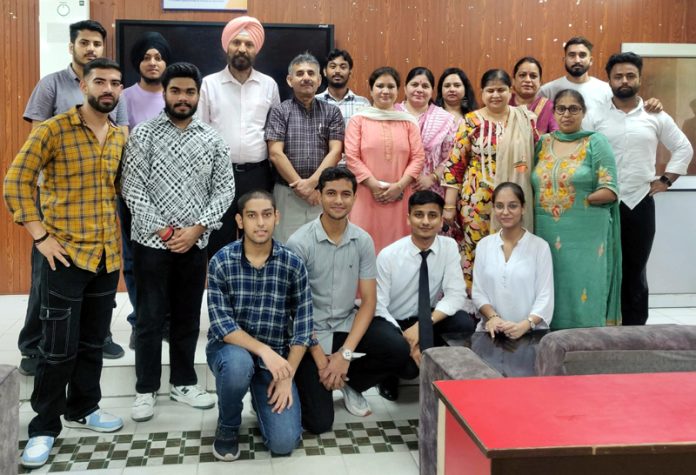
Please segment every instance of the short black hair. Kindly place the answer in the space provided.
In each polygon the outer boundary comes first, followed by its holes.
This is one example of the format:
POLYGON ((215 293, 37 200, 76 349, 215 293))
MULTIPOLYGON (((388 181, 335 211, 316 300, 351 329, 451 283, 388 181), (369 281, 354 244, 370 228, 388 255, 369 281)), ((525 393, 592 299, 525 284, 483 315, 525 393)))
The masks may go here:
POLYGON ((95 69, 113 69, 119 71, 122 75, 122 70, 119 64, 113 60, 106 58, 101 57, 93 60, 87 63, 83 68, 83 78, 88 77, 91 72, 95 69))
POLYGON ((581 106, 583 113, 586 113, 587 109, 585 101, 583 95, 579 91, 572 89, 563 89, 557 93, 554 99, 553 103, 554 109, 561 98, 568 96, 573 97, 579 104, 581 106))
POLYGON ((625 63, 629 63, 634 65, 638 69, 639 75, 642 74, 643 60, 641 56, 635 53, 631 52, 625 52, 623 53, 618 53, 611 56, 607 62, 605 69, 608 78, 609 77, 612 69, 616 64, 625 63))
POLYGON ((397 88, 399 88, 401 84, 401 80, 399 72, 395 68, 388 66, 384 66, 374 70, 371 74, 368 79, 368 83, 371 89, 372 89, 377 79, 383 75, 389 75, 395 80, 397 88))
POLYGON ((494 203, 498 195, 502 190, 506 189, 510 189, 523 206, 525 205, 525 198, 523 190, 519 184, 512 182, 502 182, 497 186, 493 192, 492 198, 492 202, 494 203))
POLYGON ((539 71, 539 80, 542 76, 542 66, 540 62, 535 58, 530 56, 526 56, 519 59, 515 64, 513 70, 513 77, 515 77, 518 71, 522 64, 529 63, 536 65, 539 71))
POLYGON ((74 44, 78 36, 79 32, 83 30, 87 30, 97 32, 102 36, 102 40, 106 40, 107 33, 103 26, 99 22, 92 20, 84 20, 69 25, 70 37, 70 43, 74 44))
POLYGON ((564 51, 567 53, 568 48, 573 45, 584 45, 591 53, 593 48, 593 44, 586 38, 582 36, 571 37, 565 44, 564 47, 564 51))
POLYGON ((202 80, 202 76, 198 67, 190 63, 184 62, 179 62, 167 66, 161 80, 163 88, 166 90, 171 79, 178 78, 190 78, 194 80, 197 90, 200 91, 202 80))
POLYGON ((326 65, 333 60, 338 57, 343 57, 349 65, 349 69, 353 69, 353 60, 351 56, 348 51, 336 48, 333 48, 328 54, 326 58, 326 65))
POLYGON ((488 84, 494 81, 499 81, 510 87, 512 86, 512 82, 509 74, 505 70, 501 69, 489 69, 482 75, 481 82, 481 89, 486 88, 488 84))
POLYGON ((443 94, 443 88, 446 77, 447 77, 453 74, 458 75, 465 89, 464 97, 462 98, 460 107, 462 115, 464 115, 478 108, 473 87, 467 75, 461 68, 455 67, 451 67, 446 69, 445 69, 439 79, 437 87, 437 97, 435 100, 435 104, 441 107, 445 105, 443 94))
POLYGON ((350 182, 354 193, 357 191, 357 181, 355 176, 348 168, 337 166, 335 167, 330 167, 323 170, 319 178, 317 189, 321 192, 329 181, 330 182, 340 180, 346 180, 350 182))
POLYGON ((436 204, 439 208, 441 213, 443 212, 445 203, 443 197, 437 193, 433 191, 429 190, 421 190, 412 194, 409 199, 408 204, 408 211, 410 215, 413 207, 432 203, 436 204))
POLYGON ((267 191, 262 189, 250 191, 244 194, 238 199, 237 204, 237 214, 242 215, 245 207, 248 202, 253 199, 264 199, 270 201, 273 209, 276 210, 276 202, 273 194, 267 191))

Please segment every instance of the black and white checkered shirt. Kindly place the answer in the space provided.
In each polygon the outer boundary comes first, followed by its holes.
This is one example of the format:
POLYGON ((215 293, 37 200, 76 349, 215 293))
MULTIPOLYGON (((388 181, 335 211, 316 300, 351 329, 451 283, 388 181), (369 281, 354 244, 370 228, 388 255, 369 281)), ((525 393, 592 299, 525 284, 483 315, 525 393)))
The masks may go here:
MULTIPOLYGON (((309 178, 317 169, 329 151, 329 140, 344 140, 344 123, 340 109, 336 106, 320 100, 314 99, 309 112, 299 100, 293 97, 272 108, 266 124, 265 140, 284 142, 284 152, 300 177, 304 179, 309 178)), ((286 185, 285 180, 277 176, 276 181, 286 185)))
POLYGON ((233 200, 235 187, 229 159, 229 150, 221 136, 211 127, 195 117, 185 129, 180 129, 171 122, 164 111, 156 117, 139 125, 130 136, 125 151, 123 171, 123 196, 132 214, 132 239, 145 246, 158 249, 167 249, 156 232, 169 226, 180 228, 201 224, 207 228, 196 243, 199 248, 204 248, 207 244, 210 231, 221 227, 221 218, 233 200))

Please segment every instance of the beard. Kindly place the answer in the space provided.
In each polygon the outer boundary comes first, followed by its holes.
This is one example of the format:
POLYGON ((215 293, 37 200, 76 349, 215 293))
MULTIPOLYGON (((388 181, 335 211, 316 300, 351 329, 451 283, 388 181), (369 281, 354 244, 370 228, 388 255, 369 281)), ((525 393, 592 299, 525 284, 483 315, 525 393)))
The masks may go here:
POLYGON ((177 120, 185 120, 193 116, 197 109, 197 104, 187 104, 191 107, 185 112, 180 112, 176 111, 176 107, 185 103, 181 103, 171 104, 167 102, 165 104, 165 112, 171 117, 177 120))
POLYGON ((348 79, 342 79, 327 78, 328 82, 328 84, 332 87, 337 89, 341 89, 345 87, 347 85, 348 79))
POLYGON ((161 84, 161 76, 156 78, 149 78, 145 76, 141 76, 141 77, 147 85, 156 85, 161 84))
POLYGON ((590 66, 576 65, 571 66, 573 67, 568 67, 566 64, 565 68, 566 70, 571 76, 576 77, 580 77, 584 75, 588 71, 590 66))
MULTIPOLYGON (((90 106, 97 111, 103 113, 109 113, 113 111, 116 107, 118 103, 118 101, 113 95, 109 96, 113 98, 113 102, 109 104, 102 104, 96 96, 88 95, 87 99, 90 106)), ((100 97, 105 97, 104 95, 100 97)))
POLYGON ((245 71, 249 69, 253 66, 253 61, 251 57, 245 54, 238 53, 233 56, 228 58, 228 65, 234 69, 240 71, 245 71))
POLYGON ((629 99, 637 95, 638 91, 638 87, 623 86, 618 88, 612 88, 612 91, 615 96, 620 99, 629 99))

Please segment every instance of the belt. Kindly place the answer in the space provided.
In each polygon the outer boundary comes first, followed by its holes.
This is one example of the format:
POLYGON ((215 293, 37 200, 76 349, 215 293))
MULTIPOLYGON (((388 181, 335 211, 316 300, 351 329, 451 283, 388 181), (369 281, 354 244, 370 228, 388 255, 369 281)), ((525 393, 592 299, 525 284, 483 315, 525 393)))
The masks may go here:
POLYGON ((234 163, 232 164, 234 172, 243 173, 257 168, 264 167, 268 167, 268 159, 259 162, 247 163, 234 163))

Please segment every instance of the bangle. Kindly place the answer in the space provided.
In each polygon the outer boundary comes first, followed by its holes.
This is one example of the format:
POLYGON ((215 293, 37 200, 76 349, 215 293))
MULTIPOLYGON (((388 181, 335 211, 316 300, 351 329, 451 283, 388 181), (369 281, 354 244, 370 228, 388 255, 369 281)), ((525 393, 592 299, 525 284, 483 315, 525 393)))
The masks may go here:
POLYGON ((169 226, 166 231, 164 236, 160 236, 161 240, 164 242, 165 242, 169 241, 172 237, 174 233, 174 231, 173 227, 169 226))
POLYGON ((50 235, 47 231, 46 231, 44 235, 37 239, 34 239, 33 241, 34 245, 37 245, 45 241, 50 235))
POLYGON ((437 173, 434 172, 430 175, 436 180, 434 181, 439 182, 440 180, 440 179, 437 174, 437 173))
POLYGON ((486 317, 488 321, 492 320, 494 318, 501 318, 497 313, 493 313, 493 314, 487 317, 486 317))
POLYGON ((445 210, 456 210, 456 206, 454 205, 447 205, 442 208, 445 210))

